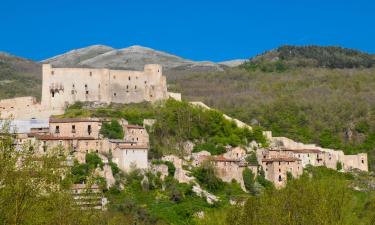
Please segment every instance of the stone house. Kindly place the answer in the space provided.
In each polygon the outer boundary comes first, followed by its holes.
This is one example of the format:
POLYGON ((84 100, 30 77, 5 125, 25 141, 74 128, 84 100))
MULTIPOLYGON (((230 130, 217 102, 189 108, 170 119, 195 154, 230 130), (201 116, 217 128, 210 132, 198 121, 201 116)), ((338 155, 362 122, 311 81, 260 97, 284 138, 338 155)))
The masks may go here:
POLYGON ((136 125, 125 125, 123 126, 125 135, 124 136, 124 140, 130 142, 136 142, 143 145, 149 145, 149 136, 146 129, 144 127, 136 125))
POLYGON ((229 148, 226 153, 223 154, 223 155, 225 158, 241 160, 245 160, 246 154, 247 156, 247 152, 244 148, 240 147, 235 147, 233 148, 229 148))
POLYGON ((124 140, 106 140, 106 146, 110 146, 105 149, 108 149, 107 152, 110 150, 112 155, 112 161, 118 165, 120 169, 126 172, 135 167, 139 169, 148 169, 148 154, 149 146, 141 143, 133 142, 128 142, 124 140))
POLYGON ((222 180, 229 183, 233 180, 237 181, 241 186, 242 190, 246 190, 244 185, 243 176, 243 172, 245 168, 249 168, 255 176, 257 175, 258 171, 258 166, 254 165, 248 165, 245 161, 241 161, 237 159, 233 159, 227 158, 222 155, 218 155, 220 156, 215 156, 210 158, 210 160, 213 164, 215 168, 216 175, 222 180))
POLYGON ((287 175, 288 171, 293 177, 299 177, 303 172, 303 168, 301 160, 297 158, 293 157, 289 157, 283 156, 285 157, 277 157, 263 158, 262 160, 262 164, 261 164, 265 173, 265 178, 270 181, 273 182, 276 188, 284 187, 286 185, 287 179, 287 175))

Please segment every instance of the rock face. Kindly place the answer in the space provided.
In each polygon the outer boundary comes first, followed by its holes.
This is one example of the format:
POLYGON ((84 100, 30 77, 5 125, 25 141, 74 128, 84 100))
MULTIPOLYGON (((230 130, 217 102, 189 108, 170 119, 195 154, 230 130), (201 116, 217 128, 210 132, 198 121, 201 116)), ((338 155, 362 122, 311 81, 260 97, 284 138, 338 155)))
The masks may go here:
POLYGON ((236 60, 217 63, 206 61, 194 61, 182 58, 175 55, 145 47, 135 45, 127 48, 119 49, 115 49, 111 47, 102 45, 94 45, 89 47, 73 50, 42 61, 44 63, 49 63, 57 67, 82 67, 105 68, 135 70, 142 70, 145 64, 161 64, 164 70, 174 70, 181 71, 179 70, 198 71, 221 71, 225 67, 230 67, 235 66, 242 62, 242 60, 236 60))

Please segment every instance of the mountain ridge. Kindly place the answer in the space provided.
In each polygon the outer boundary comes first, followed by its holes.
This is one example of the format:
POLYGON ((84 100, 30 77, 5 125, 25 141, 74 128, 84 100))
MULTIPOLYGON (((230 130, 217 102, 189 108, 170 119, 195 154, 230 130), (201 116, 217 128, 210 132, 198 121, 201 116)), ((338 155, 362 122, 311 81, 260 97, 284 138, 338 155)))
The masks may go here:
POLYGON ((157 50, 139 45, 135 45, 124 48, 117 49, 104 45, 92 45, 85 47, 71 50, 66 52, 41 61, 43 63, 48 63, 58 67, 83 67, 106 68, 136 70, 143 70, 144 64, 160 64, 167 70, 186 70, 198 72, 215 71, 222 71, 227 67, 232 67, 240 64, 245 60, 237 59, 217 63, 209 61, 195 61, 162 51, 157 50))

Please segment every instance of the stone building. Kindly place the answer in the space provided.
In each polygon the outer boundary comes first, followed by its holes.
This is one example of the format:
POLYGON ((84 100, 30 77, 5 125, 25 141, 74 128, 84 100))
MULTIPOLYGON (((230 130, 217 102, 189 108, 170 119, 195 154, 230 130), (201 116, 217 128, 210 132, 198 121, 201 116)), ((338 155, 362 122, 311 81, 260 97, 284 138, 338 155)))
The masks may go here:
POLYGON ((49 109, 60 109, 77 101, 87 102, 124 103, 133 103, 146 101, 153 102, 159 100, 168 98, 166 79, 162 74, 162 66, 154 64, 145 65, 144 70, 140 71, 115 70, 107 69, 83 68, 55 68, 48 64, 43 64, 42 107, 49 109))
POLYGON ((125 135, 124 137, 125 141, 132 142, 136 142, 140 144, 145 145, 147 146, 149 143, 149 136, 146 129, 144 127, 137 125, 125 125, 123 126, 125 135))
POLYGON ((262 167, 265 173, 265 178, 270 181, 274 183, 275 187, 279 188, 285 186, 287 181, 287 176, 288 172, 294 177, 299 177, 303 172, 303 167, 300 159, 292 157, 288 157, 284 156, 285 157, 275 157, 263 158, 262 161, 262 167))
POLYGON ((112 161, 118 165, 120 169, 124 171, 128 171, 133 168, 144 169, 148 168, 148 154, 149 146, 143 143, 133 142, 129 142, 125 140, 108 140, 110 150, 112 154, 112 161))
POLYGON ((179 93, 167 93, 166 77, 162 75, 162 66, 155 64, 144 65, 144 71, 136 71, 89 68, 57 68, 53 67, 49 64, 43 64, 42 75, 43 75, 42 94, 42 99, 40 104, 34 97, 20 97, 9 99, 0 100, 0 118, 6 119, 11 117, 15 119, 48 118, 52 115, 63 114, 65 107, 78 101, 84 102, 111 103, 137 103, 145 101, 152 102, 169 98, 181 99, 179 93))

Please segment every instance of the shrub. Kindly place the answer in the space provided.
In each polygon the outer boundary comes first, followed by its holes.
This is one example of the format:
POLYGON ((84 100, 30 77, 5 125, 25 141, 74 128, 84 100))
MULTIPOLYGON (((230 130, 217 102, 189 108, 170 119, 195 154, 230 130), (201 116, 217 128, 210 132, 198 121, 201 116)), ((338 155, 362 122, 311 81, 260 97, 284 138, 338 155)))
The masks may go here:
POLYGON ((251 152, 246 158, 247 159, 245 159, 248 164, 251 165, 258 165, 258 162, 257 157, 255 152, 251 152))
POLYGON ((193 172, 193 174, 201 184, 205 187, 210 191, 216 191, 222 188, 223 186, 223 181, 216 177, 215 172, 215 170, 211 163, 207 162, 201 166, 196 168, 193 172))
POLYGON ((122 139, 124 136, 124 132, 122 127, 117 120, 113 120, 109 123, 103 123, 101 128, 100 131, 100 135, 101 133, 104 137, 112 139, 122 139))
POLYGON ((336 169, 337 171, 341 171, 343 167, 341 162, 337 162, 336 165, 336 169))
POLYGON ((90 169, 94 169, 98 167, 103 168, 104 164, 99 156, 95 153, 87 153, 85 158, 86 162, 86 163, 89 167, 90 169))
POLYGON ((245 168, 242 174, 245 187, 248 192, 252 194, 255 194, 254 183, 254 175, 250 169, 249 168, 245 168))
POLYGON ((221 145, 215 145, 211 143, 204 143, 202 144, 198 144, 194 146, 193 151, 194 152, 207 151, 211 153, 211 155, 219 155, 223 153, 225 153, 225 148, 221 145))

